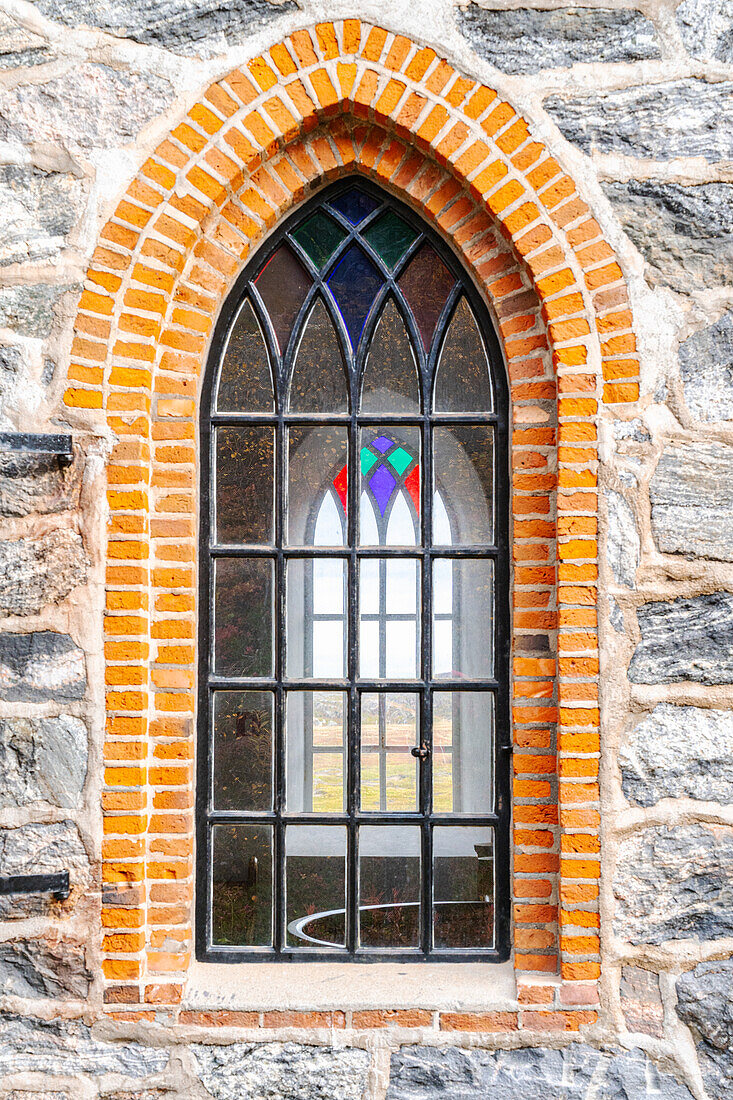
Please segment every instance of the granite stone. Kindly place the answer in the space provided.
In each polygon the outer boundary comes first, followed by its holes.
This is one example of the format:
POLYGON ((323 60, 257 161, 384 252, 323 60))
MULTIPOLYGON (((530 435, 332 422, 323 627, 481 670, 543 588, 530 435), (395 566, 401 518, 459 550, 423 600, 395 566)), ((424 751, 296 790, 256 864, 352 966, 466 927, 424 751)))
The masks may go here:
MULTIPOLYGON (((52 823, 32 823, 17 827, 0 828, 0 867, 5 875, 34 874, 49 874, 69 870, 72 889, 89 885, 89 860, 77 827, 71 820, 52 823)), ((17 919, 50 913, 53 903, 49 894, 0 895, 0 919, 17 919)))
POLYGON ((65 941, 53 941, 33 938, 0 942, 0 995, 12 995, 31 999, 45 997, 84 999, 88 995, 92 976, 86 965, 84 948, 82 944, 65 941))
POLYGON ((87 728, 81 720, 68 714, 57 717, 41 718, 10 717, 0 718, 0 773, 4 777, 0 789, 0 807, 22 806, 38 802, 46 802, 62 808, 74 808, 79 806, 87 771, 88 749, 87 728))
POLYGON ((0 13, 0 70, 10 70, 21 67, 29 67, 48 62, 54 59, 54 54, 43 38, 25 29, 5 13, 0 13))
POLYGON ((660 458, 650 484, 652 530, 659 550, 666 553, 733 562, 733 524, 729 521, 733 510, 733 446, 717 442, 695 441, 687 443, 674 443, 667 446, 660 458))
POLYGON ((83 472, 83 466, 79 457, 67 465, 54 456, 6 451, 0 451, 0 516, 24 516, 34 513, 45 514, 58 513, 75 508, 78 504, 83 472))
POLYGON ((37 539, 0 540, 0 611, 10 615, 23 616, 37 614, 44 605, 61 601, 76 587, 86 581, 89 562, 81 538, 76 532, 62 528, 50 532, 37 539))
POLYGON ((733 828, 696 825, 650 827, 628 837, 620 844, 613 890, 617 900, 614 928, 618 937, 634 944, 659 944, 669 940, 684 939, 707 941, 733 936, 733 828))
POLYGON ((678 1015, 691 1029, 695 1038, 705 1086, 708 1096, 717 1100, 733 1100, 733 959, 700 962, 694 969, 682 975, 676 983, 678 1015))
POLYGON ((675 17, 685 46, 692 56, 705 60, 715 60, 730 64, 733 60, 733 0, 684 0, 676 9, 675 17))
POLYGON ((240 1100, 244 1097, 271 1097, 278 1100, 361 1100, 365 1089, 370 1060, 367 1051, 274 1043, 259 1045, 237 1043, 226 1046, 189 1045, 202 1086, 214 1100, 240 1100))
POLYGON ((17 633, 0 634, 0 689, 6 701, 27 701, 36 702, 51 700, 61 702, 83 698, 86 687, 86 676, 83 650, 75 645, 68 635, 47 631, 23 634, 17 633))
POLYGON ((686 403, 693 417, 700 421, 716 421, 733 420, 733 310, 728 310, 714 323, 694 334, 681 344, 679 351, 680 370, 686 403))
POLYGON ((84 192, 84 184, 71 175, 12 165, 0 166, 0 207, 3 211, 3 234, 0 240, 0 266, 27 261, 40 261, 58 255, 65 245, 69 233, 81 214, 84 192))
POLYGON ((635 588, 636 570, 639 564, 640 552, 640 541, 632 510, 623 496, 617 492, 606 489, 605 494, 607 506, 607 525, 606 543, 607 557, 617 584, 631 588, 635 588))
POLYGON ((633 683, 653 684, 692 681, 707 684, 724 684, 733 682, 733 593, 715 592, 697 597, 647 603, 639 608, 637 614, 641 635, 641 640, 631 660, 628 676, 633 683))
POLYGON ((660 57, 659 44, 653 24, 639 12, 626 9, 561 7, 553 10, 522 9, 514 10, 494 10, 475 3, 457 9, 458 27, 478 54, 504 72, 515 74, 536 72, 547 68, 566 67, 579 62, 626 62, 660 57))
POLYGON ((0 1046, 0 1074, 15 1074, 29 1071, 73 1076, 83 1073, 98 1077, 108 1074, 117 1074, 133 1078, 144 1078, 166 1070, 169 1058, 169 1051, 129 1040, 109 1041, 96 1038, 88 1026, 80 1021, 48 1021, 6 1013, 3 1018, 3 1034, 0 1046))
POLYGON ((9 328, 20 335, 39 338, 47 337, 51 331, 54 319, 54 309, 65 294, 75 289, 71 285, 42 284, 18 285, 0 287, 0 327, 9 328))

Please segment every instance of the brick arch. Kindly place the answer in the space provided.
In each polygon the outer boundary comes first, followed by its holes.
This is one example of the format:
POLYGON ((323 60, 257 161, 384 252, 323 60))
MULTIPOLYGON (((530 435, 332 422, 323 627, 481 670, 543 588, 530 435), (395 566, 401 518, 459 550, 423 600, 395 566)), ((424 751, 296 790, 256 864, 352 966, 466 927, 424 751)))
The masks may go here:
POLYGON ((588 982, 598 977, 598 729, 596 420, 598 403, 637 399, 639 370, 623 272, 577 188, 520 116, 494 91, 460 74, 434 52, 378 28, 350 20, 298 32, 212 86, 141 168, 100 235, 81 296, 64 399, 72 423, 109 428, 118 439, 108 469, 108 526, 105 630, 107 727, 103 855, 106 1000, 113 1006, 178 1000, 190 959, 196 528, 196 413, 198 389, 213 324, 227 292, 252 251, 285 212, 321 183, 350 172, 369 174, 433 222, 467 267, 494 313, 507 364, 512 390, 514 503, 515 959, 522 972, 560 973, 570 987, 563 1004, 583 1003, 588 982), (544 634, 553 640, 552 655, 530 648, 544 634))

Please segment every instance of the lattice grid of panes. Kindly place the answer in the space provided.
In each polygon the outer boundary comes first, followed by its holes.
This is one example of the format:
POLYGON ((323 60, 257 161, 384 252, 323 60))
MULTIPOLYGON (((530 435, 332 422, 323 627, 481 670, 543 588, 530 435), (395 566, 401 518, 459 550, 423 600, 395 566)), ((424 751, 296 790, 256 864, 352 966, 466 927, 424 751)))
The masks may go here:
POLYGON ((375 187, 351 181, 330 189, 287 222, 231 294, 214 338, 202 435, 209 462, 202 462, 202 580, 197 929, 197 952, 207 958, 363 957, 500 958, 507 952, 508 806, 508 633, 506 535, 506 389, 494 336, 480 301, 448 251, 415 216, 375 187))

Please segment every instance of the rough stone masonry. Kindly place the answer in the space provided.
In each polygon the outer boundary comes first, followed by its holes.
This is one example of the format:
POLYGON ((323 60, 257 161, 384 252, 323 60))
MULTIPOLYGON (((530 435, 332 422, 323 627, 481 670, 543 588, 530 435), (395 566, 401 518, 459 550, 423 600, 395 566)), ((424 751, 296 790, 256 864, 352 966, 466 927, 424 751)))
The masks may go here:
MULTIPOLYGON (((549 1100, 733 1100, 733 289, 733 0, 467 0, 350 0, 0 0, 0 432, 0 615, 0 875, 71 869, 73 893, 65 902, 37 896, 0 898, 0 1100, 256 1100, 428 1100, 541 1095, 549 1100), (600 922, 602 969, 598 1022, 582 1038, 525 1029, 440 1032, 417 1012, 409 1028, 358 1029, 343 1013, 295 1030, 284 1013, 262 1039, 257 1013, 232 1011, 217 1029, 203 1011, 176 1025, 167 1008, 116 1021, 102 1010, 100 973, 101 788, 104 699, 102 556, 106 521, 102 474, 114 438, 90 432, 62 405, 74 315, 98 233, 141 163, 208 84, 302 26, 360 16, 433 48, 469 77, 489 83, 522 109, 575 182, 619 257, 630 288, 642 363, 642 396, 635 405, 606 408, 600 419, 602 819, 600 922), (11 433, 67 431, 76 437, 72 462, 13 450, 11 433)), ((106 898, 122 898, 139 883, 105 883, 106 898)))

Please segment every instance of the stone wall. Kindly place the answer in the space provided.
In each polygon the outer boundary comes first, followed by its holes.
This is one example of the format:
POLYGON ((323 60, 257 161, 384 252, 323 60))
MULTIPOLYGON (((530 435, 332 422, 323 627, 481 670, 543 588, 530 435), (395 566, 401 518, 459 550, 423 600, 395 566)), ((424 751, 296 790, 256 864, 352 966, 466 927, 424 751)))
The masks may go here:
MULTIPOLYGON (((72 870, 70 899, 0 897, 0 1096, 2 1100, 280 1097, 407 1100, 541 1094, 552 1097, 733 1099, 733 585, 730 482, 733 465, 733 1, 656 0, 537 6, 489 0, 454 7, 446 0, 401 5, 375 0, 360 10, 341 2, 246 0, 3 0, 0 29, 0 432, 70 431, 75 438, 72 462, 4 450, 0 458, 0 685, 0 874, 72 870), (544 989, 531 987, 469 1024, 455 1012, 449 1026, 417 1005, 403 1012, 278 1012, 171 1010, 162 991, 158 1010, 102 1012, 100 861, 123 856, 102 831, 103 754, 105 675, 103 647, 106 465, 114 433, 62 403, 70 366, 74 316, 97 237, 140 165, 208 84, 294 31, 324 17, 361 15, 425 44, 520 107, 581 192, 625 269, 641 358, 641 397, 632 404, 605 407, 600 415, 602 816, 601 897, 574 936, 601 934, 602 966, 599 1018, 579 1036, 552 1034, 544 989)), ((123 906, 145 886, 120 871, 103 885, 105 906, 123 906)))

